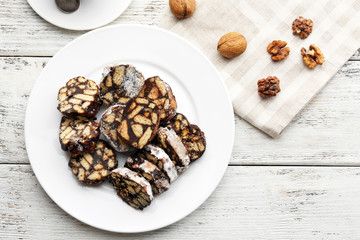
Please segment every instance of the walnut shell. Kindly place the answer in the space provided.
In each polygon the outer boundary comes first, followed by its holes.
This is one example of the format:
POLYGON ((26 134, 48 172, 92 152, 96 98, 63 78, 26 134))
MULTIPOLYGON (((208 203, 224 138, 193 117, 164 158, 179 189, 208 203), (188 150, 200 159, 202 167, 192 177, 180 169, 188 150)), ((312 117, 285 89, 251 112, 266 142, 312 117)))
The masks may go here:
POLYGON ((247 46, 247 42, 245 38, 242 34, 235 32, 230 32, 221 37, 221 38, 218 43, 217 48, 218 52, 223 56, 230 59, 234 58, 240 55, 246 50, 247 46))
POLYGON ((169 4, 171 12, 179 19, 182 19, 191 17, 196 9, 196 0, 169 0, 169 4))

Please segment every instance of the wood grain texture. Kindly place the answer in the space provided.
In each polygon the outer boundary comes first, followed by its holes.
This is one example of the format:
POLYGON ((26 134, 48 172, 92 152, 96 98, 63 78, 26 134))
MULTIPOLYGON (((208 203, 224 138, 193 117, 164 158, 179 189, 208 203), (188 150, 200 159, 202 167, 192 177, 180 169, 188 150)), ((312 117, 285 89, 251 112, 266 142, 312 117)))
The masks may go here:
POLYGON ((50 58, 26 58, 8 57, 6 58, 0 58, 0 80, 1 84, 0 93, 0 163, 27 163, 28 161, 25 147, 24 136, 24 122, 27 103, 31 90, 32 86, 49 59, 50 58))
MULTIPOLYGON (((36 14, 28 4, 26 0, 0 0, 0 56, 52 56, 67 43, 86 32, 87 31, 74 31, 62 29, 52 25, 41 18, 36 14)), ((134 23, 152 25, 157 25, 163 12, 168 6, 168 0, 133 0, 128 9, 117 19, 109 25, 124 23, 134 23)), ((360 60, 360 50, 350 59, 355 60, 360 60)))
POLYGON ((272 139, 260 131, 253 128, 245 121, 237 117, 236 120, 236 129, 235 146, 233 152, 232 164, 258 165, 256 164, 269 165, 353 165, 359 166, 360 152, 360 108, 358 107, 360 103, 360 68, 359 61, 348 61, 339 71, 324 89, 297 116, 277 139, 272 139))
POLYGON ((224 178, 212 196, 196 211, 184 219, 170 226, 160 230, 141 234, 118 234, 101 231, 83 224, 68 215, 57 206, 46 194, 41 188, 34 175, 29 165, 0 165, 0 194, 0 225, 1 239, 116 239, 170 239, 200 239, 360 239, 360 233, 360 188, 360 168, 350 168, 266 167, 229 167, 224 178))
POLYGON ((350 60, 360 60, 360 49, 358 49, 358 51, 352 56, 350 60))
MULTIPOLYGON (((349 61, 337 74, 324 89, 294 120, 278 139, 270 138, 241 119, 236 116, 236 134, 235 143, 231 165, 353 165, 360 166, 359 157, 360 159, 360 107, 360 81, 360 61, 349 61)), ((0 80, 3 86, 0 91, 0 163, 28 163, 24 144, 23 125, 27 101, 33 84, 49 58, 37 57, 2 57, 0 61, 0 80)))
MULTIPOLYGON (((43 68, 53 55, 66 44, 86 31, 72 31, 61 29, 48 23, 37 15, 24 0, 0 0, 0 115, 0 239, 181 239, 360 239, 360 189, 360 120, 360 48, 341 69, 320 94, 314 98, 294 120, 278 139, 272 139, 236 116, 236 136, 231 165, 329 165, 346 167, 306 167, 230 166, 224 178, 212 196, 190 216, 166 228, 147 233, 130 235, 110 233, 92 228, 71 217, 63 211, 48 197, 39 184, 30 167, 25 148, 23 127, 26 105, 33 85, 43 68)), ((163 12, 167 7, 167 0, 133 0, 129 8, 112 24, 123 23, 133 23, 157 25, 163 12)))
MULTIPOLYGON (((86 32, 87 31, 74 31, 62 29, 51 24, 39 17, 28 4, 26 0, 0 0, 0 56, 52 56, 67 43, 86 32)), ((158 23, 161 16, 162 10, 166 3, 164 0, 134 0, 126 11, 117 19, 109 25, 124 23, 133 23, 153 25, 158 23)))

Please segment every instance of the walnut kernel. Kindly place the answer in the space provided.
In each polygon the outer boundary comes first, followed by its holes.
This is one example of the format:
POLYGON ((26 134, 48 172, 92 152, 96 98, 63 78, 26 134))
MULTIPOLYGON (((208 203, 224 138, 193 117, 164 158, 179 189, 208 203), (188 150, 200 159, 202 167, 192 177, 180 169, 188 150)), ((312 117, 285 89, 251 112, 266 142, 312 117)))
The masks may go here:
POLYGON ((196 0, 169 0, 169 4, 171 12, 179 19, 182 19, 191 17, 196 9, 196 0))
POLYGON ((324 55, 323 54, 319 48, 313 44, 311 44, 308 51, 304 48, 301 49, 301 54, 303 57, 303 62, 311 69, 312 69, 318 65, 322 65, 325 61, 324 55))
POLYGON ((312 31, 313 23, 314 22, 310 19, 307 19, 301 16, 297 19, 296 18, 292 24, 293 35, 299 35, 301 39, 304 39, 308 37, 312 31))
POLYGON ((235 32, 230 32, 221 37, 221 38, 218 43, 217 48, 220 54, 226 58, 230 58, 228 59, 234 58, 240 55, 246 50, 247 46, 247 42, 245 38, 242 34, 235 32))
POLYGON ((267 48, 268 53, 272 54, 271 59, 274 61, 280 61, 286 58, 286 56, 288 56, 290 52, 290 48, 285 46, 287 45, 287 43, 286 41, 276 40, 275 40, 269 44, 267 48))
POLYGON ((262 79, 259 80, 257 84, 258 84, 258 93, 262 98, 266 98, 274 96, 276 96, 277 93, 281 91, 279 84, 280 80, 275 76, 269 76, 269 77, 262 79))

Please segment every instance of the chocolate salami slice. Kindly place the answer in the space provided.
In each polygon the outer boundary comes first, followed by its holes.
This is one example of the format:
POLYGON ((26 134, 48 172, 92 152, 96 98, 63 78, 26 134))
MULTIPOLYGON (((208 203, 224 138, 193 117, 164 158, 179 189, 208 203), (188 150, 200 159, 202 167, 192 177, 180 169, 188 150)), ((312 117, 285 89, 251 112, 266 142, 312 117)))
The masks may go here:
POLYGON ((114 105, 110 107, 103 113, 103 114, 100 121, 100 128, 101 132, 105 137, 108 142, 116 151, 121 152, 127 152, 133 149, 133 148, 126 143, 119 135, 117 130, 120 126, 124 109, 125 109, 125 105, 114 105))
POLYGON ((137 172, 145 178, 151 185, 153 194, 155 195, 160 194, 169 189, 170 185, 170 183, 164 172, 163 172, 154 164, 138 156, 133 155, 129 157, 126 161, 124 166, 136 172, 137 172))
POLYGON ((120 168, 113 170, 109 176, 109 180, 112 184, 114 188, 117 192, 118 196, 121 197, 124 202, 136 209, 142 210, 151 204, 150 203, 153 199, 153 195, 151 186, 149 182, 143 177, 136 172, 124 167, 120 167, 120 168))
POLYGON ((71 117, 63 116, 61 120, 60 127, 59 138, 61 146, 64 151, 70 151, 74 155, 78 154, 82 152, 90 152, 94 150, 100 135, 100 131, 99 128, 100 124, 94 121, 88 119, 84 117, 78 116, 71 117))
POLYGON ((166 127, 171 128, 175 131, 177 135, 181 135, 182 130, 187 129, 190 125, 190 123, 184 115, 180 113, 176 113, 176 114, 171 120, 167 122, 166 127))
POLYGON ((58 95, 58 109, 63 115, 70 116, 74 116, 78 115, 88 117, 94 117, 99 110, 101 105, 101 99, 100 101, 99 91, 98 87, 94 81, 86 79, 83 77, 79 76, 68 81, 65 86, 60 89, 58 95))
POLYGON ((155 137, 160 121, 156 104, 144 98, 131 98, 124 109, 123 116, 118 132, 122 138, 124 140, 130 145, 135 148, 141 149, 147 144, 155 137))
POLYGON ((176 167, 178 172, 182 173, 183 172, 188 168, 190 161, 187 150, 186 149, 184 145, 180 139, 176 134, 174 130, 167 128, 160 127, 157 132, 156 136, 156 140, 155 140, 158 146, 162 148, 169 156, 170 158, 173 162, 176 167))
POLYGON ((159 169, 163 171, 169 179, 170 183, 176 180, 178 176, 176 168, 174 164, 171 160, 170 158, 163 149, 157 146, 152 144, 148 144, 141 150, 137 152, 137 155, 156 165, 159 169))
POLYGON ((100 85, 100 92, 101 98, 106 105, 116 104, 120 101, 122 97, 129 97, 131 98, 137 96, 144 83, 144 78, 142 74, 136 70, 134 66, 128 65, 118 65, 105 68, 103 74, 103 79, 100 85))
POLYGON ((144 97, 149 99, 155 103, 160 110, 159 114, 160 114, 161 123, 165 123, 174 117, 175 113, 176 115, 177 104, 176 100, 169 85, 157 76, 146 79, 144 84, 137 97, 144 97))
POLYGON ((196 160, 202 156, 206 149, 206 139, 204 134, 198 126, 194 124, 190 124, 186 117, 182 113, 177 113, 174 118, 167 123, 167 127, 173 129, 180 138, 187 150, 191 161, 192 162, 196 160))
POLYGON ((198 126, 194 124, 191 124, 187 130, 182 131, 182 133, 180 137, 182 141, 188 152, 191 162, 195 161, 196 160, 202 156, 206 149, 206 139, 204 134, 198 126))
POLYGON ((80 182, 87 184, 99 184, 103 182, 107 178, 110 173, 110 171, 117 167, 118 162, 117 162, 115 154, 113 150, 105 141, 99 140, 94 151, 90 153, 83 153, 76 156, 72 155, 68 164, 74 174, 80 182))

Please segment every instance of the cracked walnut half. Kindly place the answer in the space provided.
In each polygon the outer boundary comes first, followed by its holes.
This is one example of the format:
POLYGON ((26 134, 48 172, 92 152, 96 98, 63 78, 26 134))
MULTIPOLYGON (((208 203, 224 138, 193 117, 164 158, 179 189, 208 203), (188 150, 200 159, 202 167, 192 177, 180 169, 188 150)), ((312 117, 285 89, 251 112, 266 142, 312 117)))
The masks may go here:
POLYGON ((290 48, 285 46, 287 45, 287 42, 285 41, 277 40, 273 40, 268 46, 267 49, 268 53, 272 54, 271 59, 274 61, 280 61, 286 58, 286 56, 288 56, 290 52, 290 48))
POLYGON ((311 44, 308 51, 304 48, 301 49, 301 54, 303 57, 303 62, 311 69, 312 69, 318 65, 322 65, 325 61, 324 55, 323 54, 319 48, 313 44, 311 44))
POLYGON ((279 84, 280 80, 275 76, 270 76, 266 78, 264 78, 259 80, 257 84, 258 84, 258 93, 262 98, 266 98, 274 96, 276 96, 277 93, 281 91, 279 84))
POLYGON ((301 39, 304 39, 308 37, 312 31, 313 26, 313 22, 311 19, 307 19, 301 16, 297 19, 296 18, 292 24, 293 35, 299 35, 301 39))

